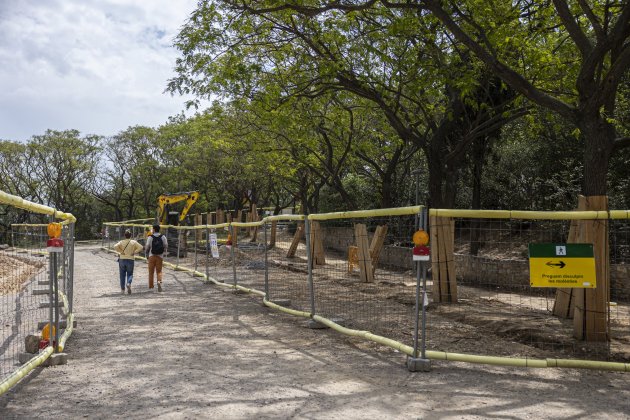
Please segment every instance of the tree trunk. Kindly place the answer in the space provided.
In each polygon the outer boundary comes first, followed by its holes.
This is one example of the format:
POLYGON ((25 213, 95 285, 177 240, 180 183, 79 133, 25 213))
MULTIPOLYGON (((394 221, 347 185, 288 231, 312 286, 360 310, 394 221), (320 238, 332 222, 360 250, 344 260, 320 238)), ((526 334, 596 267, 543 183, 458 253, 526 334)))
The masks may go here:
POLYGON ((440 157, 428 158, 429 178, 429 206, 433 208, 453 208, 455 204, 455 200, 457 189, 457 170, 444 164, 440 157))
POLYGON ((383 176, 382 180, 381 191, 381 208, 392 208, 392 189, 391 176, 383 176))
POLYGON ((609 163, 612 153, 614 140, 616 136, 615 130, 613 126, 600 116, 591 116, 582 114, 578 122, 584 141, 584 176, 582 192, 584 196, 601 196, 607 194, 607 176, 609 163))

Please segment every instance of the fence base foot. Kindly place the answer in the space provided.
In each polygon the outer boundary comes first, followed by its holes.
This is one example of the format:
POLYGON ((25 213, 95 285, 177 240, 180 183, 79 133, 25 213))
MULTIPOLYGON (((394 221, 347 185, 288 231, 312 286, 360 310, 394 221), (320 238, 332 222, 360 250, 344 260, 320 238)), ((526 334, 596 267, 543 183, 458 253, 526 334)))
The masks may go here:
POLYGON ((407 357, 406 363, 407 367, 410 372, 431 372, 431 363, 430 359, 426 359, 418 358, 407 357))
POLYGON ((312 319, 311 318, 308 322, 307 320, 307 327, 310 329, 326 329, 329 327, 312 319))
MULTIPOLYGON (((45 361, 40 365, 46 367, 50 366, 63 365, 67 364, 68 357, 66 353, 54 353, 45 361)), ((20 353, 18 357, 21 364, 29 362, 35 355, 31 353, 20 353)))
POLYGON ((68 364, 67 363, 68 358, 66 353, 54 353, 41 365, 44 366, 52 366, 68 364))
MULTIPOLYGON (((279 300, 275 300, 269 301, 275 304, 283 307, 288 308, 291 306, 291 300, 285 299, 277 299, 279 300)), ((265 306, 264 304, 263 302, 263 306, 265 306)))
MULTIPOLYGON (((328 326, 318 322, 312 319, 310 319, 307 323, 307 327, 313 329, 324 329, 329 328, 328 326)), ((330 318, 330 322, 331 321, 341 326, 345 326, 344 325, 345 320, 341 318, 330 318)))
MULTIPOLYGON (((42 302, 44 303, 40 303, 39 308, 50 308, 51 306, 55 307, 54 303, 52 304, 49 302, 42 302)), ((64 306, 64 305, 63 301, 59 301, 57 305, 57 307, 63 308, 64 306)))

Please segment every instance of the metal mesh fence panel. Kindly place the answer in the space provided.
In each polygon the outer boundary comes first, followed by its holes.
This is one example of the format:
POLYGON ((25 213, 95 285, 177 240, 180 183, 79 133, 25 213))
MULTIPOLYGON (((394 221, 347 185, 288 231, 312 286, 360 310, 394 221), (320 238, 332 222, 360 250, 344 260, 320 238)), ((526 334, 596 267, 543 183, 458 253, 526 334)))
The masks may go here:
POLYGON ((0 379, 4 380, 17 370, 22 363, 36 356, 42 328, 51 322, 54 327, 52 338, 45 346, 52 346, 53 341, 58 341, 62 331, 66 329, 65 322, 72 310, 73 278, 74 223, 67 223, 62 226, 60 238, 64 241, 63 247, 58 253, 47 252, 47 218, 43 216, 29 215, 32 220, 40 223, 12 225, 9 234, 4 237, 10 241, 0 245, 0 297, 2 301, 0 308, 0 379), (56 276, 58 289, 66 299, 57 294, 51 281, 56 276), (28 347, 26 343, 27 336, 33 336, 28 347))
POLYGON ((410 245, 416 222, 414 216, 382 217, 312 221, 314 259, 313 276, 315 299, 315 313, 337 320, 345 326, 355 329, 365 330, 412 345, 416 285, 410 245))
POLYGON ((265 225, 261 226, 241 227, 232 227, 232 238, 237 238, 236 241, 232 240, 233 249, 229 250, 233 253, 236 279, 236 283, 244 287, 264 291, 265 285, 265 225))
POLYGON ((38 323, 47 319, 47 310, 41 306, 48 299, 48 295, 35 295, 34 290, 40 289, 40 284, 48 284, 49 267, 45 250, 45 244, 48 236, 39 229, 23 227, 11 230, 12 241, 9 248, 0 251, 0 257, 2 269, 1 274, 2 282, 0 286, 3 300, 0 315, 2 334, 2 343, 0 347, 0 352, 2 359, 0 366, 0 375, 3 379, 19 366, 18 357, 20 352, 24 352, 25 339, 27 335, 38 334, 38 323))
POLYGON ((611 340, 611 356, 616 359, 621 358, 630 359, 630 220, 611 220, 609 227, 610 251, 610 301, 609 308, 611 340))
POLYGON ((432 302, 427 313, 428 337, 429 347, 450 352, 478 353, 482 347, 484 354, 500 356, 529 357, 550 357, 559 351, 571 353, 575 350, 570 321, 562 321, 552 315, 556 290, 548 288, 531 288, 529 279, 528 242, 563 243, 567 240, 569 221, 529 221, 494 219, 456 219, 454 225, 454 255, 457 278, 457 302, 436 303, 437 299, 433 294, 435 288, 429 287, 432 302))
MULTIPOLYGON (((576 289, 531 286, 527 245, 544 243, 561 244, 575 242, 570 237, 571 221, 563 220, 470 219, 457 217, 454 221, 454 266, 456 270, 456 302, 450 302, 435 298, 435 288, 429 287, 432 302, 427 311, 427 334, 430 348, 449 352, 478 353, 500 356, 546 358, 577 358, 607 360, 625 360, 630 354, 627 331, 630 326, 626 304, 623 300, 623 286, 629 277, 624 262, 614 263, 624 253, 623 244, 627 242, 623 227, 624 223, 612 221, 610 240, 611 254, 611 296, 619 296, 616 302, 608 300, 610 319, 610 341, 589 342, 575 338, 572 299, 576 300, 576 289), (565 317, 557 314, 558 297, 563 294, 566 301, 565 317)), ((596 331, 606 336, 606 330, 596 331)))
MULTIPOLYGON (((610 340, 593 341, 576 338, 576 322, 573 316, 578 294, 575 288, 540 287, 531 283, 528 250, 528 244, 562 244, 575 242, 576 221, 558 219, 558 215, 548 219, 536 219, 456 217, 430 217, 431 262, 427 263, 427 303, 425 315, 417 324, 426 324, 427 349, 434 351, 543 360, 547 358, 625 361, 629 359, 630 295, 630 223, 626 220, 591 220, 590 224, 604 223, 608 231, 610 258, 610 297, 607 301, 605 333, 610 340), (563 312, 558 309, 563 298, 566 306, 563 312), (444 289, 445 272, 450 283, 444 289)), ((279 216, 267 219, 257 226, 241 223, 177 227, 167 235, 178 247, 170 246, 165 261, 180 269, 193 270, 217 281, 266 292, 269 300, 285 307, 328 318, 354 330, 366 330, 412 347, 415 330, 415 304, 421 297, 417 293, 418 265, 412 261, 412 238, 419 225, 416 207, 388 211, 310 215, 305 224, 304 217, 279 216)), ((104 240, 110 248, 131 225, 110 226, 104 240)), ((136 228, 133 235, 147 235, 145 230, 136 228)))
POLYGON ((310 299, 308 283, 308 270, 305 234, 305 226, 303 221, 289 220, 279 220, 268 223, 268 253, 267 257, 268 279, 268 295, 270 300, 301 311, 310 311, 310 299))

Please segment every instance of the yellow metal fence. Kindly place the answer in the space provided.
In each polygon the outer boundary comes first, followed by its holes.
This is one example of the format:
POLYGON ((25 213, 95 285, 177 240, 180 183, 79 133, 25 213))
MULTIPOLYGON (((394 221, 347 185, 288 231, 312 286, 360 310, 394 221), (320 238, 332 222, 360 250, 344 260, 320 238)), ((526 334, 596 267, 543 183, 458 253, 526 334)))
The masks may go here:
MULTIPOLYGON (((630 336, 630 270, 630 228, 630 211, 581 212, 468 211, 432 209, 429 213, 431 240, 431 261, 426 282, 427 300, 424 316, 427 358, 531 367, 582 367, 625 371, 630 369, 630 336), (576 221, 605 222, 609 240, 604 245, 610 253, 605 320, 604 340, 576 336, 574 312, 582 291, 530 287, 527 248, 530 243, 571 243, 576 221), (565 315, 558 315, 559 298, 564 293, 572 294, 573 306, 567 302, 565 315)), ((421 289, 417 287, 418 268, 411 258, 411 238, 418 226, 422 206, 354 212, 266 217, 259 221, 190 226, 162 226, 169 241, 169 252, 165 259, 167 266, 190 273, 220 287, 244 290, 263 297, 266 305, 354 336, 360 336, 413 356, 413 341, 416 334, 416 302, 422 302, 421 289)), ((125 222, 105 223, 104 249, 111 249, 127 229, 142 242, 150 225, 125 222)))

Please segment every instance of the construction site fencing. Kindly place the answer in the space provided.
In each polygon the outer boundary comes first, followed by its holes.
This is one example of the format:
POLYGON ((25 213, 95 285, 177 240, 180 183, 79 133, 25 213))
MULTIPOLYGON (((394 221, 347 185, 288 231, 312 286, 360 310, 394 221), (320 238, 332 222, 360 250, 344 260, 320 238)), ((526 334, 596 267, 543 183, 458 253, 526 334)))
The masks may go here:
MULTIPOLYGON (((593 368, 630 372, 630 227, 629 212, 507 212, 432 210, 423 216, 423 206, 324 214, 270 216, 260 221, 188 226, 162 226, 169 241, 169 252, 165 257, 166 266, 191 272, 195 276, 219 286, 252 293, 263 298, 266 306, 310 319, 309 327, 328 327, 386 345, 413 357, 421 357, 417 337, 425 338, 425 358, 516 366, 593 368), (543 243, 563 244, 582 241, 576 234, 579 221, 605 224, 609 254, 610 295, 606 299, 606 312, 595 315, 605 317, 605 331, 594 330, 596 339, 576 336, 574 312, 583 290, 533 287, 529 278, 528 245, 543 243), (412 261, 412 237, 420 225, 430 232, 431 261, 426 264, 412 261), (424 284, 418 280, 426 273, 424 284)), ((125 222, 105 223, 104 248, 111 250, 127 229, 141 242, 146 238, 150 225, 125 222)))
POLYGON ((0 297, 2 301, 0 309, 1 334, 0 355, 0 395, 8 390, 33 369, 45 362, 54 353, 61 353, 72 331, 73 318, 72 311, 73 294, 74 240, 75 217, 70 214, 61 212, 49 207, 27 201, 19 197, 0 191, 0 208, 20 210, 30 223, 12 224, 0 243, 0 297), (60 235, 63 245, 55 248, 55 252, 49 252, 47 245, 49 238, 47 227, 49 222, 59 222, 60 235), (46 341, 41 341, 43 328, 53 332, 46 341))

